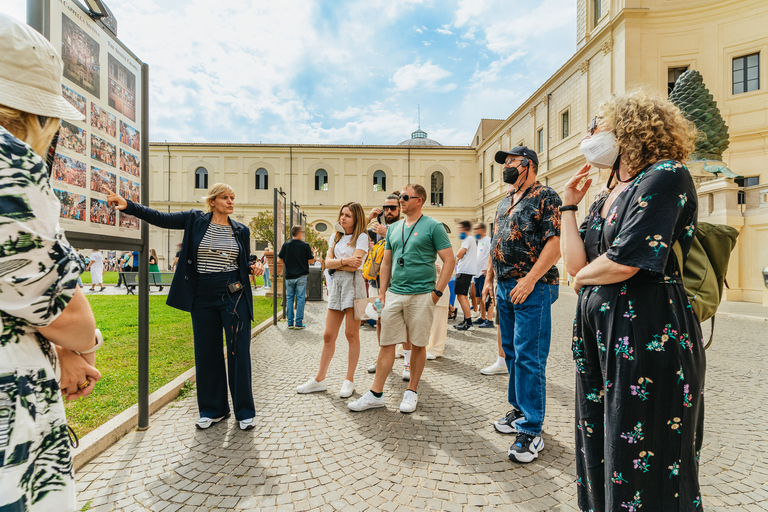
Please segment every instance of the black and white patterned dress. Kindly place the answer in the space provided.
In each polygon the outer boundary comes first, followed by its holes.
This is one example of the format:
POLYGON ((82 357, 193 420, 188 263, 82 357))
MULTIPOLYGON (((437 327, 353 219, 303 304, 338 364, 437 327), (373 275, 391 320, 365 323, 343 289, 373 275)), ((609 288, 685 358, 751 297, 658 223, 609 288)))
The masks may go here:
POLYGON ((41 158, 28 146, 0 126, 0 321, 2 325, 0 329, 0 510, 48 511, 52 510, 73 511, 76 507, 74 475, 64 408, 57 381, 58 363, 54 347, 37 332, 37 327, 49 325, 61 313, 74 293, 83 265, 64 237, 58 222, 61 205, 50 184, 47 168, 41 158))

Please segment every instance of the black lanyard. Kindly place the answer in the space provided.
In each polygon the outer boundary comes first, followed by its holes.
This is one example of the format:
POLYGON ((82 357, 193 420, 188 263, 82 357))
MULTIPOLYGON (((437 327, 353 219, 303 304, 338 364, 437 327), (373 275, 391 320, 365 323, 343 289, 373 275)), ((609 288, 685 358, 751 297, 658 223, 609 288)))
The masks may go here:
POLYGON ((401 235, 401 239, 403 240, 403 246, 401 254, 401 256, 404 255, 406 247, 407 241, 409 240, 412 235, 414 231, 416 226, 423 216, 423 214, 422 214, 413 225, 409 234, 408 238, 404 238, 405 220, 404 218, 403 222, 401 235))

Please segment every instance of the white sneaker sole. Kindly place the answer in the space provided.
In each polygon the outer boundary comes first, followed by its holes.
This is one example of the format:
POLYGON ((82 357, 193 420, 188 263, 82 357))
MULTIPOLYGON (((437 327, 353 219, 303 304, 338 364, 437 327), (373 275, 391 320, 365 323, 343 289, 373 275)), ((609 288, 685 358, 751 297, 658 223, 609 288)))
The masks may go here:
POLYGON ((501 375, 503 374, 508 375, 508 371, 506 368, 498 367, 487 367, 480 370, 481 374, 489 376, 494 375, 501 375))
POLYGON ((229 417, 229 414, 218 418, 207 418, 211 421, 202 423, 200 418, 196 424, 196 428, 200 430, 204 430, 209 428, 221 421, 229 417))
POLYGON ((323 386, 321 386, 310 388, 302 388, 301 386, 297 388, 297 393, 300 394, 308 394, 327 391, 327 385, 323 386))
POLYGON ((535 460, 539 455, 540 451, 542 451, 544 447, 544 443, 542 439, 537 450, 531 453, 531 452, 518 453, 516 452, 508 451, 508 457, 511 461, 515 462, 524 463, 529 463, 535 460))
POLYGON ((413 405, 412 409, 409 405, 402 403, 401 402, 400 409, 399 409, 401 413, 408 414, 415 412, 416 408, 417 408, 418 402, 417 402, 413 405))
POLYGON ((504 434, 508 434, 517 433, 516 427, 514 425, 510 427, 506 424, 501 424, 497 421, 494 421, 494 427, 497 432, 504 434))
POLYGON ((402 380, 405 381, 410 381, 410 372, 406 373, 404 372, 402 375, 402 380))
POLYGON ((351 397, 354 393, 355 390, 354 387, 347 393, 346 393, 342 390, 340 390, 339 394, 340 398, 347 398, 351 397))
POLYGON ((359 407, 353 407, 354 402, 348 404, 348 408, 352 411, 357 412, 359 412, 371 409, 385 407, 386 403, 366 404, 365 406, 359 407))

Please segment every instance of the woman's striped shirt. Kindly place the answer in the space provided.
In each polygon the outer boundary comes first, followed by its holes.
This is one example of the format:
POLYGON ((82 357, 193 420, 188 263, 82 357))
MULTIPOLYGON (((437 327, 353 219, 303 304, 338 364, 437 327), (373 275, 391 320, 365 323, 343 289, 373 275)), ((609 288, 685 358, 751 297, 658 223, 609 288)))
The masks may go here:
POLYGON ((208 228, 198 248, 198 256, 197 271, 200 273, 208 273, 225 272, 238 269, 238 265, 239 247, 232 231, 231 226, 210 223, 208 228))

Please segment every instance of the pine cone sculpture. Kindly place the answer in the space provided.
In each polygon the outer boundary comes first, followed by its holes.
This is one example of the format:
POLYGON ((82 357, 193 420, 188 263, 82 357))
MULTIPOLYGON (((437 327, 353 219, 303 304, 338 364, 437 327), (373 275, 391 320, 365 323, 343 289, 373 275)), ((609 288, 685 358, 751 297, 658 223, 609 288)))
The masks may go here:
POLYGON ((695 70, 688 70, 680 76, 668 99, 678 106, 687 118, 694 123, 698 131, 694 153, 689 157, 693 160, 709 159, 714 160, 722 160, 722 155, 729 145, 729 139, 728 128, 718 109, 717 104, 712 95, 704 84, 701 74, 695 70))

